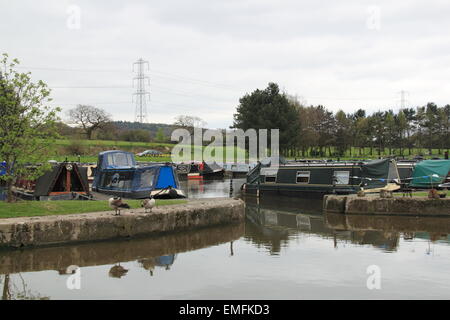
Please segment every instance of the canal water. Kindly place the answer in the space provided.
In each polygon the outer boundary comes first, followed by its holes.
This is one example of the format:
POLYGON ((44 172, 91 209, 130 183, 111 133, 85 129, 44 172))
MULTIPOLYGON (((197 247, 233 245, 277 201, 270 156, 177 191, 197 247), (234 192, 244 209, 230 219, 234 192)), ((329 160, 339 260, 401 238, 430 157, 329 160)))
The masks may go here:
MULTIPOLYGON (((321 213, 321 201, 308 199, 266 199, 258 201, 254 198, 246 199, 246 222, 237 225, 217 227, 156 237, 0 252, 0 291, 5 299, 274 299, 450 299, 450 248, 449 243, 450 219, 438 218, 384 217, 329 215, 321 213)), ((230 180, 214 181, 197 181, 182 182, 190 198, 230 196, 230 180)), ((238 195, 242 180, 233 180, 233 195, 238 195)))

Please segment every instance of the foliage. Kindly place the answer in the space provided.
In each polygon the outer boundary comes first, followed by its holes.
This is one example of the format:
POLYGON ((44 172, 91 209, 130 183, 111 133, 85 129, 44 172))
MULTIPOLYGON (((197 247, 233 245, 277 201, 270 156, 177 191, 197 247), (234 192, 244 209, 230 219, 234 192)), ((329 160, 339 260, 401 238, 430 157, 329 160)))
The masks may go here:
POLYGON ((294 97, 279 93, 277 85, 272 83, 264 90, 255 90, 252 94, 248 94, 240 99, 240 104, 234 117, 234 126, 245 130, 251 128, 280 128, 280 143, 285 156, 304 156, 321 157, 365 156, 368 147, 368 155, 373 156, 391 155, 404 156, 407 150, 407 155, 412 155, 414 150, 421 154, 421 148, 427 148, 430 156, 435 149, 440 154, 450 147, 450 105, 439 107, 431 102, 424 106, 402 109, 396 113, 392 110, 375 112, 368 116, 363 109, 347 114, 341 110, 334 113, 328 110, 323 105, 313 106, 305 106, 294 97), (286 107, 286 98, 289 103, 292 107, 286 107))
POLYGON ((151 142, 150 134, 147 130, 139 129, 135 130, 128 130, 121 134, 121 139, 125 141, 147 142, 151 142))
POLYGON ((33 168, 29 164, 43 163, 51 153, 53 141, 58 137, 56 123, 58 119, 57 114, 60 110, 59 108, 51 108, 46 105, 50 100, 50 91, 45 83, 40 80, 36 83, 32 82, 31 73, 20 73, 14 69, 20 63, 15 59, 10 62, 7 54, 3 54, 0 62, 2 66, 0 73, 0 161, 6 161, 6 175, 0 176, 1 180, 6 180, 8 188, 8 201, 12 201, 12 187, 17 177, 36 178, 48 167, 45 163, 33 168))
POLYGON ((166 142, 167 140, 167 138, 165 134, 164 135, 164 131, 163 128, 159 128, 156 134, 155 139, 156 142, 166 142))
POLYGON ((67 154, 74 155, 84 155, 86 152, 86 147, 83 145, 82 140, 76 139, 72 139, 74 140, 71 140, 69 145, 67 145, 65 149, 66 149, 67 154))
POLYGON ((238 107, 234 116, 234 122, 232 128, 238 128, 245 131, 249 129, 280 129, 280 134, 279 139, 281 149, 288 147, 293 147, 297 142, 298 134, 300 127, 300 123, 298 117, 298 111, 295 105, 290 102, 288 96, 284 93, 280 93, 278 85, 274 83, 269 83, 267 88, 263 90, 258 89, 250 94, 247 94, 240 98, 238 107))

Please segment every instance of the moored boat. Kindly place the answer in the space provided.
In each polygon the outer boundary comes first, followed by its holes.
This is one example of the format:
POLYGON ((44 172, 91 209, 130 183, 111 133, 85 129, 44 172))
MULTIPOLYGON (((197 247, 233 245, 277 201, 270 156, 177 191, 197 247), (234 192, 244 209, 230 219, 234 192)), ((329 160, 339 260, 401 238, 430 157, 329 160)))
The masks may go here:
POLYGON ((137 164, 133 153, 121 151, 113 150, 103 152, 99 154, 97 167, 92 187, 93 191, 127 198, 140 199, 147 198, 151 195, 155 198, 184 198, 185 194, 179 188, 179 182, 173 165, 169 163, 162 163, 148 164, 141 166, 137 164))
POLYGON ((367 162, 300 162, 293 161, 289 162, 285 161, 281 161, 279 165, 271 167, 270 162, 265 164, 259 163, 247 176, 247 181, 242 187, 244 194, 253 194, 259 196, 263 194, 294 196, 315 195, 322 196, 325 194, 349 194, 356 193, 361 190, 369 191, 387 187, 390 182, 390 190, 399 188, 400 179, 395 160, 389 159, 383 159, 367 162))
POLYGON ((207 163, 204 161, 202 162, 194 162, 187 164, 182 163, 177 165, 177 172, 179 176, 183 178, 194 179, 200 178, 209 179, 223 179, 225 171, 223 167, 219 166, 216 162, 207 163))
POLYGON ((20 198, 31 200, 61 200, 86 199, 90 197, 87 173, 87 169, 79 166, 77 163, 67 162, 60 162, 62 163, 53 162, 49 170, 46 170, 41 176, 34 180, 32 179, 26 179, 19 177, 16 182, 13 189, 13 193, 20 198))

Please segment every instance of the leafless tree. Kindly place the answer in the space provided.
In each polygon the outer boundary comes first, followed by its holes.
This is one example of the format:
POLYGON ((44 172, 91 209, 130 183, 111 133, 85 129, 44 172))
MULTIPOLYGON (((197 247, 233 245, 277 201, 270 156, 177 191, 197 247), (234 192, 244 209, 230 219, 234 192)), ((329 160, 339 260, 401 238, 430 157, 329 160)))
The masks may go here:
POLYGON ((194 127, 195 128, 204 128, 207 124, 204 120, 200 118, 195 116, 180 115, 176 117, 175 118, 174 126, 180 128, 184 128, 188 130, 192 135, 194 127))
POLYGON ((71 123, 79 126, 83 129, 86 134, 89 141, 92 137, 93 132, 97 129, 101 129, 111 122, 111 116, 104 110, 93 106, 85 105, 77 105, 77 107, 68 111, 68 115, 71 123))

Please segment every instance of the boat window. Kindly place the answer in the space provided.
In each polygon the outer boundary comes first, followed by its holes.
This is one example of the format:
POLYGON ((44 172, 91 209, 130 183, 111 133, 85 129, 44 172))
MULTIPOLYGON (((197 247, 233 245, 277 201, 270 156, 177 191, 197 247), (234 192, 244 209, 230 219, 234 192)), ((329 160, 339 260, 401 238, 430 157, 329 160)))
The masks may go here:
POLYGON ((112 153, 107 155, 107 166, 123 167, 124 166, 133 166, 134 162, 133 161, 132 155, 127 153, 112 153))
POLYGON ((267 182, 271 183, 275 183, 276 181, 276 176, 265 176, 265 180, 266 184, 267 182))
POLYGON ((334 172, 335 182, 337 184, 345 184, 345 185, 349 184, 350 176, 350 171, 336 171, 334 172))
POLYGON ((116 189, 131 189, 133 173, 131 172, 108 172, 103 174, 101 179, 100 186, 102 187, 116 189))
POLYGON ((153 169, 150 169, 143 171, 140 176, 140 188, 149 188, 153 187, 153 185, 155 174, 155 170, 153 169))
POLYGON ((310 171, 297 171, 296 182, 297 183, 309 183, 310 177, 310 171))

